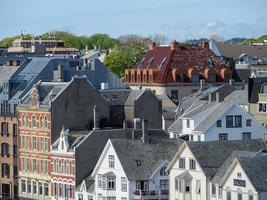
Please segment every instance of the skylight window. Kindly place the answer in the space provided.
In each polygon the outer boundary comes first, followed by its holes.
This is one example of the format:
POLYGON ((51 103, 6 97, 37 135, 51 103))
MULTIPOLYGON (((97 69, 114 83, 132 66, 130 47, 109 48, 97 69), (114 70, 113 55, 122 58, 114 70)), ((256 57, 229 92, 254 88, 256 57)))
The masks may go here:
POLYGON ((147 68, 149 68, 152 63, 154 59, 154 57, 153 57, 146 63, 148 63, 147 68))
POLYGON ((160 69, 166 60, 166 57, 164 57, 159 66, 160 69))

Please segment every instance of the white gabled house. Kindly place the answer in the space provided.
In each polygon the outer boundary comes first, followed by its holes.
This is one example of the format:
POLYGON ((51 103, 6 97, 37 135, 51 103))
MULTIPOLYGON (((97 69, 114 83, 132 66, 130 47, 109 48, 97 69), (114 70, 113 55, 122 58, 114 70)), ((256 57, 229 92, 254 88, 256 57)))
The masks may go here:
MULTIPOLYGON (((236 151, 256 152, 267 148, 266 143, 262 140, 254 140, 244 141, 241 140, 237 141, 220 141, 198 142, 185 142, 180 148, 168 166, 167 171, 169 174, 169 200, 187 200, 218 199, 233 200, 226 197, 227 195, 227 191, 220 187, 215 185, 213 179, 222 173, 218 170, 222 168, 234 158, 240 156, 236 151), (215 195, 220 192, 221 195, 215 195)), ((251 189, 255 195, 253 190, 251 189)))
POLYGON ((205 141, 228 140, 243 140, 256 139, 263 138, 266 130, 261 123, 257 122, 252 114, 244 110, 241 106, 234 103, 229 102, 225 102, 217 103, 205 101, 200 101, 191 108, 174 122, 168 130, 172 136, 176 134, 179 137, 187 135, 190 141, 205 141))
MULTIPOLYGON (((99 200, 113 200, 118 199, 122 200, 139 199, 168 199, 169 193, 169 177, 165 171, 169 162, 175 154, 178 148, 183 142, 179 140, 161 139, 150 139, 150 141, 133 139, 110 139, 107 143, 99 159, 95 168, 92 173, 91 177, 93 177, 95 183, 93 192, 88 192, 85 195, 85 190, 76 191, 76 196, 77 198, 83 193, 83 197, 90 196, 94 196, 94 199, 99 200)), ((89 198, 79 198, 83 200, 89 198)))

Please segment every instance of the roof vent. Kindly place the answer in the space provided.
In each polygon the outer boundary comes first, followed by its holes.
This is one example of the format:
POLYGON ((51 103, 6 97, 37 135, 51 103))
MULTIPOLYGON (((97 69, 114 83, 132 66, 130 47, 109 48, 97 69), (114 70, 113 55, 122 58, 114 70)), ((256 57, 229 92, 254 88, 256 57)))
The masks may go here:
POLYGON ((141 166, 141 160, 135 160, 136 162, 136 166, 141 166))

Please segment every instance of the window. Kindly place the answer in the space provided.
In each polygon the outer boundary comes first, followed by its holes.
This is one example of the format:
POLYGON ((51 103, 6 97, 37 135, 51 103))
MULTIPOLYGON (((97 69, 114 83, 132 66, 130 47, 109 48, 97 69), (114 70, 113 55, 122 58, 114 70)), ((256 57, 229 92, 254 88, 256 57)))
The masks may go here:
POLYGON ((179 158, 179 168, 181 169, 185 169, 185 158, 179 158))
POLYGON ((39 127, 42 128, 43 128, 43 117, 41 115, 40 119, 40 123, 39 127))
POLYGON ((212 195, 215 196, 216 194, 216 185, 214 184, 212 184, 212 195))
POLYGON ((201 193, 201 180, 196 180, 196 193, 199 194, 201 193))
POLYGON ((37 171, 37 161, 38 160, 34 159, 32 161, 32 171, 36 173, 37 171))
POLYGON ((7 143, 2 143, 1 146, 1 156, 9 156, 9 144, 7 143))
POLYGON ((177 178, 175 178, 175 190, 178 191, 179 185, 179 179, 177 178))
POLYGON ((46 151, 47 153, 48 149, 48 138, 44 138, 44 151, 46 151))
POLYGON ((162 167, 164 168, 161 168, 160 172, 160 176, 167 176, 166 169, 166 167, 162 167))
POLYGON ((98 174, 98 188, 102 188, 102 175, 98 174))
POLYGON ((22 116, 22 121, 21 119, 22 123, 23 128, 26 124, 25 118, 26 117, 22 116))
POLYGON ((17 124, 13 124, 13 135, 16 136, 17 136, 17 132, 18 128, 17 130, 17 124))
POLYGON ((25 180, 21 180, 21 190, 22 192, 26 192, 26 181, 25 180))
POLYGON ((235 127, 242 127, 242 116, 241 115, 237 115, 236 117, 235 115, 235 127))
POLYGON ((45 117, 44 120, 44 128, 48 128, 48 124, 47 117, 45 117))
POLYGON ((267 112, 267 110, 266 107, 267 109, 267 104, 265 103, 259 103, 259 112, 267 112))
POLYGON ((8 136, 8 123, 6 122, 2 122, 1 125, 1 134, 4 135, 8 136))
POLYGON ((149 188, 149 182, 147 181, 136 181, 136 189, 139 190, 148 190, 149 188))
POLYGON ((43 185, 40 181, 38 184, 39 191, 39 195, 43 195, 43 185))
POLYGON ((217 127, 222 127, 222 121, 221 120, 217 120, 217 127))
POLYGON ((237 199, 240 200, 242 200, 242 192, 239 188, 238 190, 237 199))
POLYGON ((231 200, 231 192, 229 187, 225 190, 227 190, 226 193, 226 198, 227 200, 231 200))
POLYGON ((187 193, 191 191, 191 188, 190 190, 191 186, 191 181, 187 180, 185 180, 185 192, 187 192, 187 193))
POLYGON ((9 177, 10 175, 10 169, 9 164, 5 163, 2 163, 2 177, 9 177))
POLYGON ((163 190, 167 190, 169 187, 169 180, 160 180, 160 189, 163 190))
POLYGON ((177 100, 178 98, 178 90, 171 90, 171 98, 177 100))
POLYGON ((226 116, 226 128, 232 128, 234 126, 233 121, 233 116, 226 116))
POLYGON ((44 151, 44 138, 40 138, 40 150, 43 151, 44 151))
POLYGON ((114 177, 108 177, 107 180, 107 189, 110 190, 115 190, 116 188, 116 178, 114 177))
POLYGON ((27 193, 31 193, 31 181, 29 179, 27 182, 27 193))
POLYGON ((251 140, 251 132, 246 132, 242 133, 242 139, 245 140, 251 140))
POLYGON ((186 128, 190 128, 190 119, 186 119, 186 128))
POLYGON ((114 155, 109 155, 109 168, 114 168, 114 161, 115 163, 114 159, 114 155))
POLYGON ((228 140, 228 134, 226 133, 220 133, 219 136, 219 141, 223 141, 228 140))
POLYGON ((69 165, 69 174, 71 175, 73 173, 72 170, 72 162, 70 160, 69 165))
POLYGON ((197 137, 199 142, 200 140, 201 142, 201 136, 199 135, 197 137))
POLYGON ((44 183, 44 195, 47 196, 49 195, 49 191, 48 184, 46 183, 44 183))
POLYGON ((27 128, 29 125, 29 120, 28 116, 26 116, 26 120, 25 125, 27 128))
POLYGON ((189 167, 191 170, 195 170, 196 168, 196 161, 194 159, 190 159, 189 163, 189 167))
POLYGON ((32 117, 32 127, 35 128, 36 128, 36 116, 34 114, 32 117))
POLYGON ((253 200, 253 193, 254 192, 250 191, 248 193, 248 200, 253 200))
POLYGON ((121 191, 123 192, 127 192, 127 179, 125 177, 121 177, 121 191))
POLYGON ((219 187, 218 192, 219 199, 220 198, 222 198, 222 187, 219 187))
POLYGON ((246 126, 250 127, 251 125, 252 120, 251 119, 247 119, 246 122, 246 126))
POLYGON ((179 188, 179 192, 183 192, 184 189, 183 186, 184 188, 183 184, 183 180, 180 180, 179 178, 178 184, 179 188))
POLYGON ((37 188, 36 181, 33 181, 33 194, 37 194, 37 188))
POLYGON ((102 194, 98 194, 98 200, 102 200, 102 194))
POLYGON ((37 146, 36 137, 33 137, 32 140, 32 148, 33 150, 37 150, 37 146))

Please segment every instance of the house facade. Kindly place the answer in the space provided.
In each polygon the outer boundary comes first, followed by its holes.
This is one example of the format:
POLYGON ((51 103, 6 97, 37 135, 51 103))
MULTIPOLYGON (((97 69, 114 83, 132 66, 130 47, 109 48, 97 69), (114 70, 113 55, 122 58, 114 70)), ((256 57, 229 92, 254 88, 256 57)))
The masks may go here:
POLYGON ((226 102, 216 103, 207 102, 203 101, 199 101, 198 105, 182 115, 181 117, 176 120, 173 125, 169 128, 169 132, 182 136, 188 135, 190 141, 196 141, 237 140, 246 140, 263 138, 267 130, 256 120, 252 114, 244 110, 241 106, 234 103, 226 102))
MULTIPOLYGON (((257 194, 251 185, 247 184, 248 190, 243 187, 243 179, 247 177, 241 174, 242 178, 236 178, 237 174, 236 171, 243 173, 237 169, 232 175, 225 178, 230 180, 225 186, 215 184, 213 179, 217 176, 221 176, 222 170, 228 172, 227 166, 231 164, 235 157, 239 158, 243 156, 235 152, 238 151, 252 152, 252 155, 261 150, 266 148, 266 143, 262 140, 252 140, 250 141, 235 141, 213 142, 189 142, 185 143, 181 146, 171 162, 166 169, 169 174, 170 194, 169 200, 173 200, 177 199, 182 200, 216 199, 224 199, 228 200, 235 199, 239 199, 237 191, 239 191, 238 188, 242 189, 244 194, 241 199, 249 199, 248 197, 249 191, 252 191, 254 199, 257 199, 257 194), (233 182, 233 177, 238 180, 233 182), (231 197, 229 197, 229 191, 231 191, 231 197)), ((256 172, 257 176, 261 176, 261 173, 256 172)))

